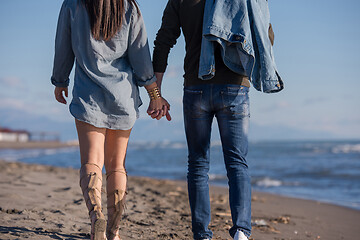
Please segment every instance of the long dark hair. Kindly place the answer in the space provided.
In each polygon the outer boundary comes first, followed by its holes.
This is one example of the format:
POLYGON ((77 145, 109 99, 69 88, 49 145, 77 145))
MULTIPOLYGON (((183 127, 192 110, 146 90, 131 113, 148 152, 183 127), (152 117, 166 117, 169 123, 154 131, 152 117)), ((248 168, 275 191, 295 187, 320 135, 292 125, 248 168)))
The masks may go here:
POLYGON ((112 38, 118 31, 122 25, 123 19, 125 12, 124 5, 124 1, 128 1, 129 4, 134 4, 139 14, 139 10, 136 1, 137 0, 82 0, 87 10, 89 16, 92 34, 95 39, 100 40, 108 40, 112 38))

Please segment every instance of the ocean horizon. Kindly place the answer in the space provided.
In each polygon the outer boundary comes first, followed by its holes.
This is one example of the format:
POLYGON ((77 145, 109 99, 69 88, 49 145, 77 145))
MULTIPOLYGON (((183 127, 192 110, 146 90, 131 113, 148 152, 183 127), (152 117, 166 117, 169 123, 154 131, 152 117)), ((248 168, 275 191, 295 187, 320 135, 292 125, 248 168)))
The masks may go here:
MULTIPOLYGON (((250 141, 247 160, 252 181, 253 190, 286 196, 325 202, 360 210, 360 140, 334 140, 298 141, 250 141)), ((187 163, 187 147, 185 142, 177 141, 149 142, 129 142, 126 163, 126 168, 130 176, 141 176, 161 179, 180 180, 186 181, 187 163)), ((14 161, 80 169, 79 147, 69 147, 57 149, 0 149, 0 159, 8 161, 14 161)), ((220 141, 213 141, 211 147, 209 180, 210 184, 221 186, 227 186, 227 180, 220 141)))

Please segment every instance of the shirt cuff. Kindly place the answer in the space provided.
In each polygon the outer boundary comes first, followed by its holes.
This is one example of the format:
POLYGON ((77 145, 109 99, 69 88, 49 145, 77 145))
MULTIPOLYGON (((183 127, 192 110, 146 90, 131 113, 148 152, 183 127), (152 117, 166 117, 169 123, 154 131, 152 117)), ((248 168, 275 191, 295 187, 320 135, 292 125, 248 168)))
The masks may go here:
POLYGON ((57 81, 54 77, 51 77, 51 82, 54 86, 59 87, 68 87, 69 85, 69 80, 70 82, 69 78, 66 80, 62 82, 57 81))
POLYGON ((145 86, 149 85, 153 83, 157 80, 155 75, 154 74, 152 78, 151 76, 151 78, 144 81, 143 80, 139 80, 137 81, 137 85, 141 87, 141 86, 145 86))

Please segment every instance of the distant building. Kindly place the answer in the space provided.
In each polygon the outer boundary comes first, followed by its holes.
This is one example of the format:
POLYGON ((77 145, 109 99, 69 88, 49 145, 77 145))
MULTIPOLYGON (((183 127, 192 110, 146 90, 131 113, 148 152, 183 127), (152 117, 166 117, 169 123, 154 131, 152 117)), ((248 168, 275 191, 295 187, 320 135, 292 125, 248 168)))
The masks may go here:
POLYGON ((1 141, 6 142, 28 142, 30 139, 30 133, 26 131, 20 130, 13 130, 5 128, 0 128, 0 143, 1 141))

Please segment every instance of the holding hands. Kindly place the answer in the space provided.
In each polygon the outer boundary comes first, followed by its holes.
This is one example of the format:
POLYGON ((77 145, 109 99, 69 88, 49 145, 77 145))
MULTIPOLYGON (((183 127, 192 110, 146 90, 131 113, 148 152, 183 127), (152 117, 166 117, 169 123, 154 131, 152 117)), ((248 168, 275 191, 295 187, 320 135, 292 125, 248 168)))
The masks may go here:
POLYGON ((170 106, 169 104, 164 98, 160 97, 159 99, 153 100, 150 101, 149 106, 147 111, 148 115, 152 117, 154 119, 160 120, 164 115, 168 121, 171 121, 171 117, 169 112, 170 108, 170 106))
POLYGON ((147 110, 148 115, 152 117, 154 119, 160 120, 164 115, 168 121, 171 121, 171 117, 169 112, 170 110, 170 105, 162 96, 161 98, 160 90, 158 87, 157 83, 154 83, 148 86, 145 86, 150 98, 150 101, 149 106, 147 110))
MULTIPOLYGON (((160 90, 157 83, 155 81, 153 84, 146 86, 145 87, 148 92, 150 99, 149 108, 148 106, 147 112, 149 116, 154 119, 160 120, 161 118, 165 116, 168 121, 171 121, 171 117, 169 112, 170 110, 170 105, 162 96, 161 98, 160 90)), ((55 97, 58 102, 63 104, 67 104, 65 97, 68 97, 68 88, 66 87, 55 87, 55 89, 54 93, 55 97)), ((161 82, 157 81, 160 87, 161 82)))

